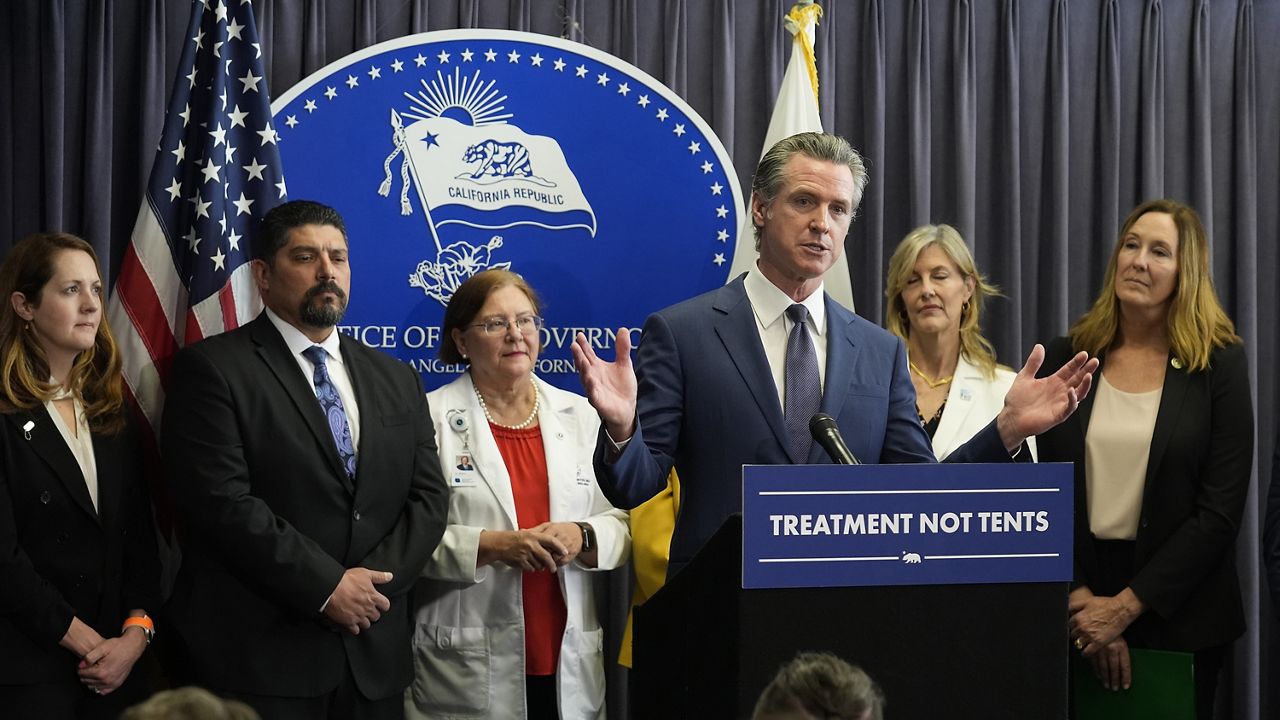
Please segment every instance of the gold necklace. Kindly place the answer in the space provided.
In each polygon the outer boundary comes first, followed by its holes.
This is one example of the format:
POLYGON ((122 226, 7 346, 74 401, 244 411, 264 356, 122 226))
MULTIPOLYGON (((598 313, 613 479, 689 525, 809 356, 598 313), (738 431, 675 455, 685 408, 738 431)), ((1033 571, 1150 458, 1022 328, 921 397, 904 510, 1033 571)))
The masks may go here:
POLYGON ((909 359, 908 361, 910 370, 920 377, 929 387, 930 389, 934 389, 952 382, 954 374, 936 380, 927 375, 923 372, 909 359))
POLYGON ((496 421, 488 409, 483 396, 477 386, 473 385, 473 389, 476 395, 482 411, 488 422, 500 428, 512 430, 518 430, 527 428, 536 420, 539 407, 539 400, 540 396, 536 386, 531 377, 531 382, 534 392, 534 400, 531 412, 527 418, 521 423, 514 425, 503 424, 496 421))

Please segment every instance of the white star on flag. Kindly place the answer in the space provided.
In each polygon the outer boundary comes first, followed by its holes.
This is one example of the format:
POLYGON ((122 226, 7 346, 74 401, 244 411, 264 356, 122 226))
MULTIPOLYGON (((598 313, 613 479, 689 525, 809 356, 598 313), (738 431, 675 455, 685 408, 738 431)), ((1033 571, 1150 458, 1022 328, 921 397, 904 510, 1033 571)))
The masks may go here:
POLYGON ((251 68, 246 75, 238 79, 243 85, 243 89, 242 92, 258 92, 257 83, 262 80, 262 77, 254 75, 251 68))
POLYGON ((470 49, 464 49, 464 51, 460 54, 464 62, 471 62, 473 58, 474 54, 470 49))
POLYGON ((262 171, 268 168, 267 166, 258 164, 256 158, 253 158, 250 165, 241 166, 249 174, 247 179, 252 180, 252 179, 263 180, 263 176, 262 171))
POLYGON ((404 64, 402 60, 396 59, 391 64, 393 71, 397 73, 402 72, 404 64))

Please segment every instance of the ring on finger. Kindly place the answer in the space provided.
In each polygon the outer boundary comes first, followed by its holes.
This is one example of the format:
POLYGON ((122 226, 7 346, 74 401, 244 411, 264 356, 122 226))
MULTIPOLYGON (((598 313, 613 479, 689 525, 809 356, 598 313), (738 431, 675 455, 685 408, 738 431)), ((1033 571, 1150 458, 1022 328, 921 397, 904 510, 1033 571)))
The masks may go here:
POLYGON ((1083 650, 1085 646, 1084 640, 1080 637, 1076 637, 1074 641, 1074 645, 1077 650, 1083 650))

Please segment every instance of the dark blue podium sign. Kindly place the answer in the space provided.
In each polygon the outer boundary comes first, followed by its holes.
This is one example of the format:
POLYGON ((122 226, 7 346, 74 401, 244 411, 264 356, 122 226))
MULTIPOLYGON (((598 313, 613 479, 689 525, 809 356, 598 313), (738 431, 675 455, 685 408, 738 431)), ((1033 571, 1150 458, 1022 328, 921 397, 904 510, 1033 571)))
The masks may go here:
POLYGON ((743 470, 743 588, 762 588, 1070 581, 1072 574, 1072 465, 1068 463, 1024 464, 993 464, 745 466, 743 470))

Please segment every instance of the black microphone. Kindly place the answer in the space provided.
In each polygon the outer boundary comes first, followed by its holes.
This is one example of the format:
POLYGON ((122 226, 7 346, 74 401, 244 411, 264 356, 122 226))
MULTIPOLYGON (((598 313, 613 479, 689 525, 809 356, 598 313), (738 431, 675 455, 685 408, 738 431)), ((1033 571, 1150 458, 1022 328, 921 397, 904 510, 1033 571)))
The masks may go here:
POLYGON ((817 413, 810 419, 809 426, 812 437, 826 452, 836 464, 853 465, 860 464, 845 442, 834 419, 826 413, 817 413))

